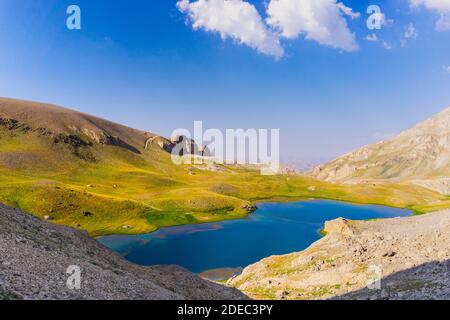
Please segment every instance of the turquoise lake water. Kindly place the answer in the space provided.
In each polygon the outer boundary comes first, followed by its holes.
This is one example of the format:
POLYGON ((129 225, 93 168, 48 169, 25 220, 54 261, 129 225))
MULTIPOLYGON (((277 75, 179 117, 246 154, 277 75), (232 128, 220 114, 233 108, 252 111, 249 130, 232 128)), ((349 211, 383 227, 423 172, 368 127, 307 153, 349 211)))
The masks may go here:
POLYGON ((170 227, 164 228, 149 234, 128 236, 118 235, 102 237, 99 241, 122 255, 130 261, 141 265, 172 264, 180 265, 193 272, 198 273, 208 270, 222 268, 235 268, 244 267, 260 260, 265 257, 303 250, 321 237, 319 233, 323 226, 325 221, 341 217, 357 220, 377 218, 387 218, 408 216, 412 213, 407 210, 371 205, 358 205, 334 201, 322 200, 312 200, 308 201, 281 203, 258 203, 258 210, 244 219, 214 223, 170 227))

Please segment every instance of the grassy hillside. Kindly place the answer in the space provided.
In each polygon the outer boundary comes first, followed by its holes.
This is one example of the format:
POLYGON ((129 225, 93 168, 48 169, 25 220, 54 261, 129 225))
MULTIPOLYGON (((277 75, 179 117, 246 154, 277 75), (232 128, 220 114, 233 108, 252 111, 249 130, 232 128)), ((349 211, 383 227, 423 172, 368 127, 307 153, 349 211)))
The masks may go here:
POLYGON ((145 142, 149 137, 167 143, 165 139, 150 133, 129 128, 94 117, 59 107, 23 101, 0 99, 0 202, 20 208, 42 218, 46 216, 54 222, 86 230, 94 236, 116 233, 138 233, 149 232, 163 226, 214 221, 243 217, 248 213, 242 206, 262 200, 286 200, 306 198, 324 198, 363 203, 385 204, 398 207, 406 207, 421 212, 450 207, 450 198, 425 189, 407 184, 364 184, 352 186, 344 186, 295 175, 261 176, 255 168, 232 166, 218 166, 196 165, 172 165, 169 153, 157 143, 152 143, 145 149, 145 142), (316 187, 313 192, 310 186, 316 187))

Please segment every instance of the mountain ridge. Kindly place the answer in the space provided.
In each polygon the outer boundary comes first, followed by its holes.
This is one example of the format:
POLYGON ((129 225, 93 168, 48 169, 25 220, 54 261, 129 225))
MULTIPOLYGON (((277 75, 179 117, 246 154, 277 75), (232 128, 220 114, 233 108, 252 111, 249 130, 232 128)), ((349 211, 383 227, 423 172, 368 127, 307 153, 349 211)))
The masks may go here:
POLYGON ((158 136, 146 131, 135 129, 85 113, 52 104, 42 103, 24 100, 19 100, 7 98, 0 98, 0 118, 9 119, 17 121, 28 125, 35 130, 40 129, 44 129, 48 132, 55 134, 71 135, 76 134, 83 135, 99 143, 106 144, 119 144, 118 141, 122 141, 136 149, 140 148, 145 145, 145 140, 158 136))
POLYGON ((442 182, 442 179, 450 175, 450 106, 436 115, 389 139, 365 146, 342 156, 328 163, 318 166, 307 173, 313 177, 330 182, 357 183, 374 180, 387 180, 396 182, 409 181, 431 181, 442 182))

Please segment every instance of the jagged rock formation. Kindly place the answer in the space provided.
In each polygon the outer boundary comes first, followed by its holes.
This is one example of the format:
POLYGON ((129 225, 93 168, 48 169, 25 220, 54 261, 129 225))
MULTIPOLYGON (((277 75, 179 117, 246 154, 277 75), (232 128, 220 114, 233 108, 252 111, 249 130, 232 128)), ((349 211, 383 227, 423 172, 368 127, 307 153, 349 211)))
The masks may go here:
POLYGON ((450 299, 450 210, 405 218, 385 219, 374 221, 354 221, 339 219, 326 223, 325 228, 326 236, 301 252, 280 256, 268 257, 246 268, 241 275, 228 282, 253 298, 276 299, 450 299))
POLYGON ((441 179, 450 176, 450 107, 440 113, 391 139, 367 146, 343 156, 327 164, 319 166, 309 172, 311 176, 328 181, 354 183, 367 180, 380 179, 394 181, 400 181, 423 180, 419 184, 423 186, 432 186, 438 190, 447 190, 450 186, 448 179, 441 179))
POLYGON ((157 136, 152 136, 145 141, 145 145, 143 149, 148 150, 152 144, 155 144, 159 146, 159 148, 160 148, 170 153, 172 150, 174 146, 174 145, 171 141, 163 137, 159 136, 155 135, 157 136))
POLYGON ((51 224, 15 209, 0 205, 0 300, 5 299, 242 299, 247 298, 235 289, 204 280, 176 266, 157 267, 142 267, 128 262, 84 233, 70 228, 51 224), (69 275, 66 270, 72 265, 81 267, 81 290, 71 290, 66 286, 69 275))

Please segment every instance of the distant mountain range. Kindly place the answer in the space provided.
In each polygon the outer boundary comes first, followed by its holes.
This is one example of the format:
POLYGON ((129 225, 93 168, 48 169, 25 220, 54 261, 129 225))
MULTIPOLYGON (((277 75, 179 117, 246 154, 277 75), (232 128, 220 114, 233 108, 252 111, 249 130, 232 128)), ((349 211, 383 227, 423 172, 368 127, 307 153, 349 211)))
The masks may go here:
POLYGON ((358 149, 326 164, 319 166, 308 172, 310 175, 319 179, 332 182, 355 183, 376 180, 386 180, 396 182, 408 181, 446 194, 450 194, 450 106, 440 113, 410 129, 390 139, 358 149))

